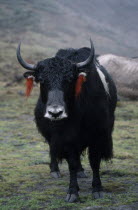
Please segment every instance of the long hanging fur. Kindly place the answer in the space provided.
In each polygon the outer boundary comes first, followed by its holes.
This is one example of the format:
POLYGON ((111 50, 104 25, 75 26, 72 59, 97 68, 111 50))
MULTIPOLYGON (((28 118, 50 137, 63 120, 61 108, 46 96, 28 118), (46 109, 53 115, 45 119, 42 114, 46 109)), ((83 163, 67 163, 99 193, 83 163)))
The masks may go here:
POLYGON ((75 92, 75 96, 78 97, 80 95, 82 88, 83 83, 87 80, 86 79, 85 73, 80 73, 77 80, 76 85, 75 92))
POLYGON ((33 85, 34 81, 32 77, 28 77, 27 79, 26 77, 26 90, 25 94, 28 98, 29 97, 33 88, 33 85))

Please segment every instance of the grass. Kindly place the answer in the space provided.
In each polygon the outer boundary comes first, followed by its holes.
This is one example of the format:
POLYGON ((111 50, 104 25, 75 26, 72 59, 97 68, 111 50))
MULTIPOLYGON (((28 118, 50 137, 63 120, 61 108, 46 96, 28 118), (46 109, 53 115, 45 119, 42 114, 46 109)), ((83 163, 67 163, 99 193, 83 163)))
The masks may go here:
POLYGON ((4 89, 5 83, 1 81, 0 86, 0 138, 1 144, 0 153, 1 159, 0 163, 1 167, 0 180, 0 210, 13 210, 27 209, 31 210, 40 209, 83 209, 89 206, 100 206, 104 207, 126 205, 134 204, 137 200, 136 196, 137 168, 136 155, 137 155, 138 123, 138 102, 133 102, 129 101, 125 102, 121 102, 116 111, 116 120, 114 134, 114 157, 112 161, 108 163, 102 162, 101 167, 101 174, 102 182, 104 187, 105 195, 105 199, 93 200, 91 193, 91 172, 86 155, 82 159, 83 165, 89 178, 79 180, 80 190, 80 202, 74 204, 66 203, 64 200, 68 186, 69 176, 67 166, 65 162, 60 166, 62 175, 62 178, 55 180, 49 176, 49 148, 37 131, 33 119, 33 111, 38 95, 38 87, 35 87, 32 96, 26 101, 24 97, 19 94, 23 90, 24 86, 13 86, 5 88, 4 89))

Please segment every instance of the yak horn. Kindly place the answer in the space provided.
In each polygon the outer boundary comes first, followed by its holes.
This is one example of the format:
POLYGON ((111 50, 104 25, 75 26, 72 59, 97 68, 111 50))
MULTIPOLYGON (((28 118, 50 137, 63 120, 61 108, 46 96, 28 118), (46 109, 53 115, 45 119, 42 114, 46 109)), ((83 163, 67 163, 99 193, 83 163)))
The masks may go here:
POLYGON ((24 69, 33 70, 33 72, 36 68, 36 65, 32 64, 30 64, 24 61, 21 56, 20 49, 21 42, 20 42, 17 49, 17 58, 22 67, 26 68, 24 69))
POLYGON ((95 52, 92 40, 90 38, 91 48, 91 49, 89 57, 84 61, 76 64, 77 67, 80 68, 81 68, 91 63, 94 57, 95 52))

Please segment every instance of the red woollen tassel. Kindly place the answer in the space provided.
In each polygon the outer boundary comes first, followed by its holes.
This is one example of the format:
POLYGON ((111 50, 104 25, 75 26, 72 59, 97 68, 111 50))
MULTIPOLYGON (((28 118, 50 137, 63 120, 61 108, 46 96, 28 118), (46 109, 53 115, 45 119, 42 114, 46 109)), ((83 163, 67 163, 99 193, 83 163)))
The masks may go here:
POLYGON ((75 92, 75 96, 78 97, 80 95, 82 88, 83 83, 86 81, 86 73, 82 72, 81 72, 78 77, 76 84, 75 92))
POLYGON ((34 81, 33 77, 30 77, 26 78, 26 91, 25 95, 28 97, 29 97, 33 88, 33 85, 34 81))

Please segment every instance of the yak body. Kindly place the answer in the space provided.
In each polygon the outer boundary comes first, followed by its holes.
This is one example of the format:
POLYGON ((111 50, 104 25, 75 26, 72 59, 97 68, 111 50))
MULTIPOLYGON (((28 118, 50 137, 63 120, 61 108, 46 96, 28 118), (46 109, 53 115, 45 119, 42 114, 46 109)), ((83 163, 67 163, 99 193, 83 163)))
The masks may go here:
POLYGON ((105 55, 102 55, 98 57, 98 59, 101 65, 104 66, 111 75, 115 82, 118 90, 118 94, 121 96, 132 99, 138 99, 138 59, 136 58, 130 58, 118 56, 116 55, 109 54, 105 55))
MULTIPOLYGON (((112 139, 111 135, 113 127, 114 119, 114 112, 116 104, 116 91, 115 86, 110 76, 103 67, 99 67, 105 76, 108 84, 109 90, 109 95, 106 93, 102 83, 96 70, 95 64, 93 64, 89 67, 91 70, 84 85, 80 96, 76 99, 70 98, 69 105, 69 115, 68 119, 63 119, 62 121, 58 121, 54 122, 44 118, 44 113, 47 105, 43 103, 41 95, 40 96, 37 105, 35 109, 35 118, 38 129, 40 132, 46 139, 50 145, 53 145, 54 153, 57 159, 61 160, 62 158, 66 158, 67 152, 72 153, 72 146, 75 150, 75 153, 81 154, 83 150, 91 145, 96 151, 96 152, 101 158, 106 160, 112 158, 112 139), (103 137, 103 132, 108 129, 108 136, 103 137), (56 136, 54 140, 52 136, 56 136), (98 137, 100 134, 100 140, 98 137)), ((84 60, 89 56, 90 50, 89 48, 82 48, 78 50, 73 49, 61 50, 56 54, 57 62, 61 59, 67 63, 66 60, 69 60, 73 62, 80 62, 84 60)), ((67 67, 64 65, 63 74, 67 67)), ((54 59, 53 66, 56 64, 54 59)), ((52 65, 50 70, 51 72, 52 65)), ((66 98, 66 94, 64 97, 66 98)), ((58 69, 55 70, 58 71, 58 69)), ((69 72, 71 74, 73 73, 69 72)))
POLYGON ((112 134, 114 123, 114 113, 116 105, 117 97, 116 89, 113 81, 105 69, 95 60, 94 49, 92 52, 92 44, 91 47, 91 51, 89 48, 73 49, 59 50, 55 57, 38 62, 34 71, 34 66, 25 63, 20 56, 20 45, 18 48, 17 57, 22 66, 32 70, 24 74, 25 77, 34 77, 35 81, 40 83, 40 95, 35 110, 35 119, 38 130, 44 137, 49 144, 51 161, 50 165, 51 173, 57 175, 56 177, 60 176, 58 165, 58 160, 66 159, 69 166, 70 176, 70 180, 69 189, 67 194, 66 201, 70 202, 74 202, 78 200, 78 195, 79 187, 77 181, 77 176, 79 172, 80 177, 84 177, 83 170, 80 160, 80 156, 85 149, 88 148, 89 158, 90 163, 93 173, 93 179, 92 184, 94 198, 102 198, 102 187, 99 172, 100 163, 101 159, 107 160, 112 158, 113 153, 112 134), (77 87, 80 77, 84 79, 81 87, 77 87), (79 96, 76 92, 76 87, 80 89, 79 96))

